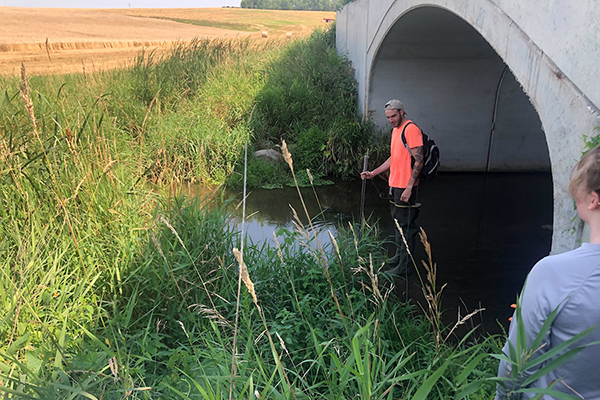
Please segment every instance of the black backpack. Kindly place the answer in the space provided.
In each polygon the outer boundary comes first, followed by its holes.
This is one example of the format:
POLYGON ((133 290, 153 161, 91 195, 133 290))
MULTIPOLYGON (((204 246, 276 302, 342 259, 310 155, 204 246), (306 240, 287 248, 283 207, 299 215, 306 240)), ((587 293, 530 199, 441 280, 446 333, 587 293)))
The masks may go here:
MULTIPOLYGON (((420 180, 428 180, 432 179, 436 176, 439 165, 440 158, 439 149, 434 140, 430 138, 421 130, 423 138, 424 160, 423 166, 420 172, 419 177, 420 180)), ((406 141, 405 134, 406 127, 413 122, 411 121, 404 126, 401 136, 402 143, 411 155, 411 169, 414 164, 415 159, 410 152, 410 149, 406 141)))

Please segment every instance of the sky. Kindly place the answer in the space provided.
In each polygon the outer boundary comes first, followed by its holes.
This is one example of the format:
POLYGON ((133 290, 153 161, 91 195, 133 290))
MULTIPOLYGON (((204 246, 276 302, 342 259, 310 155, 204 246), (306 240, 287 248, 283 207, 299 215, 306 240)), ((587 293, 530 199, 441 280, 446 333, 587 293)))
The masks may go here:
POLYGON ((0 0, 0 5, 12 7, 34 7, 57 8, 202 8, 209 7, 240 6, 240 0, 0 0))

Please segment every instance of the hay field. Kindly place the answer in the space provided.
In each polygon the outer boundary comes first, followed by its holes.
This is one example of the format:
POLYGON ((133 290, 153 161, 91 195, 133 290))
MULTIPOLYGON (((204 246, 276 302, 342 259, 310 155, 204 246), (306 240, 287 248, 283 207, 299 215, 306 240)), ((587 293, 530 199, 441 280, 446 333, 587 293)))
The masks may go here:
POLYGON ((183 9, 63 9, 0 7, 0 74, 18 74, 23 61, 29 74, 54 74, 80 72, 85 68, 88 73, 100 70, 124 67, 137 54, 144 48, 148 50, 165 51, 177 41, 188 41, 195 37, 206 38, 236 38, 250 36, 260 38, 262 31, 269 31, 269 37, 282 36, 291 31, 293 37, 307 35, 316 27, 325 26, 324 18, 335 18, 335 12, 260 10, 225 8, 183 9))

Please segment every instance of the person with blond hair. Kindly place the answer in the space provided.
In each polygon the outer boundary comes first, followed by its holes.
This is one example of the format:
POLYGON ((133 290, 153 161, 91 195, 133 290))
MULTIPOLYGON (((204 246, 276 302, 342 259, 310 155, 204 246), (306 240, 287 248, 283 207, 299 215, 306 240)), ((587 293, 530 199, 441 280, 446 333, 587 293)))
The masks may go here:
MULTIPOLYGON (((558 310, 538 349, 534 349, 533 358, 539 357, 591 327, 591 333, 564 350, 561 355, 573 348, 588 345, 600 339, 600 147, 596 147, 583 156, 571 173, 569 192, 575 201, 578 215, 590 227, 590 241, 571 251, 546 257, 539 261, 529 273, 521 297, 521 319, 524 325, 527 348, 531 346, 546 320, 554 310, 558 310)), ((547 388, 586 399, 600 399, 600 345, 591 345, 528 385, 527 388, 547 388)), ((496 399, 505 399, 513 391, 521 388, 519 382, 511 381, 498 386, 496 399)), ((516 349, 517 331, 517 316, 515 312, 510 326, 508 341, 502 351, 510 357, 509 341, 516 349)), ((501 360, 498 373, 498 377, 511 377, 511 364, 501 360)), ((525 372, 522 382, 560 355, 558 355, 525 372)), ((534 397, 535 393, 526 392, 522 398, 534 397)), ((545 394, 544 399, 555 398, 545 394)))

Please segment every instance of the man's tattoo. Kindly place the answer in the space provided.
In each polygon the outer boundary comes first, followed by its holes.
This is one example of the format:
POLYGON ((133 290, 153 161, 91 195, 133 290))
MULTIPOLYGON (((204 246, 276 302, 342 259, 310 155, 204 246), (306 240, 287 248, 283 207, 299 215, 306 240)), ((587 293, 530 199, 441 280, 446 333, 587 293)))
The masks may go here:
POLYGON ((415 154, 413 155, 415 160, 412 171, 412 175, 411 178, 416 182, 418 178, 423 165, 424 154, 424 150, 422 146, 421 146, 414 148, 415 154))

